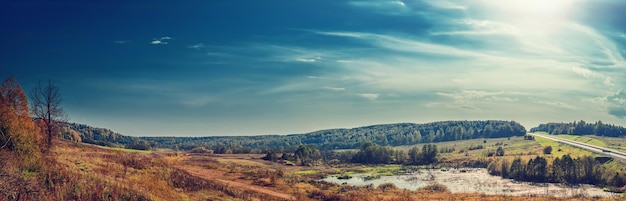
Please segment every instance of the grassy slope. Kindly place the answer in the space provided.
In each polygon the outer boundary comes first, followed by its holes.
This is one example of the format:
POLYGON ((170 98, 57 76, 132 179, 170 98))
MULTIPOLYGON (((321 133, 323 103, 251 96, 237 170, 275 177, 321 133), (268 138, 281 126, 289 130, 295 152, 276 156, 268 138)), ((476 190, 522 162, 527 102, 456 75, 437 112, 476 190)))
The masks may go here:
MULTIPOLYGON (((296 200, 322 200, 334 197, 344 200, 527 200, 529 197, 516 197, 496 195, 466 194, 452 194, 448 192, 385 190, 371 189, 363 187, 350 187, 326 184, 317 182, 315 178, 330 171, 335 172, 342 172, 348 169, 320 166, 312 168, 286 166, 260 160, 261 155, 197 155, 177 154, 173 152, 144 154, 112 150, 66 142, 54 150, 58 155, 57 161, 73 172, 93 180, 103 181, 135 190, 153 200, 239 200, 248 199, 271 200, 280 200, 284 197, 290 197, 296 200)), ((521 143, 510 145, 512 151, 529 147, 540 148, 531 141, 516 141, 521 143)), ((386 166, 384 167, 365 167, 361 169, 379 172, 384 172, 398 168, 398 166, 386 166)), ((560 200, 552 198, 533 197, 532 200, 560 200)), ((474 142, 459 143, 455 146, 476 143, 474 142)), ((91 189, 81 189, 86 192, 91 189)))
MULTIPOLYGON (((622 151, 626 151, 626 137, 608 137, 592 135, 574 135, 561 134, 557 135, 553 135, 553 136, 561 138, 580 142, 613 149, 622 151)), ((537 132, 540 134, 544 134, 548 134, 544 132, 537 132)))
POLYGON ((110 150, 119 151, 130 153, 139 153, 146 154, 150 154, 153 152, 150 150, 142 150, 130 149, 115 147, 117 148, 104 146, 94 145, 97 146, 99 148, 106 149, 110 150))
MULTIPOLYGON (((593 155, 593 153, 577 148, 561 144, 553 141, 538 137, 533 140, 524 140, 523 137, 513 137, 509 138, 500 138, 486 139, 486 144, 483 139, 476 139, 456 141, 436 143, 438 149, 445 148, 453 148, 456 150, 451 153, 440 153, 438 157, 453 161, 458 160, 484 158, 486 157, 487 152, 496 150, 500 146, 502 146, 505 152, 505 158, 510 158, 511 160, 515 157, 520 157, 527 160, 536 156, 547 156, 548 158, 561 157, 566 154, 569 154, 574 157, 585 155, 593 155), (544 155, 542 151, 545 146, 553 146, 553 153, 549 155, 544 155), (484 149, 469 150, 470 146, 484 145, 484 149), (557 151, 560 147, 561 151, 557 151)), ((424 144, 416 144, 418 145, 393 147, 393 148, 407 151, 414 146, 420 148, 424 144)))

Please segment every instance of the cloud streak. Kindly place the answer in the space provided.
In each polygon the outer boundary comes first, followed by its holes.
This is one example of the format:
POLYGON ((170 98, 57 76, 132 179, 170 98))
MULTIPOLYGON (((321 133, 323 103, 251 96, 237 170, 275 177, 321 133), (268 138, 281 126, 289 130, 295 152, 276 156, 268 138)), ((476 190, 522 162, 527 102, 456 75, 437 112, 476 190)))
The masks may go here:
POLYGON ((170 43, 167 41, 172 40, 172 38, 167 36, 163 36, 165 37, 156 38, 151 41, 150 44, 157 45, 164 45, 170 43))

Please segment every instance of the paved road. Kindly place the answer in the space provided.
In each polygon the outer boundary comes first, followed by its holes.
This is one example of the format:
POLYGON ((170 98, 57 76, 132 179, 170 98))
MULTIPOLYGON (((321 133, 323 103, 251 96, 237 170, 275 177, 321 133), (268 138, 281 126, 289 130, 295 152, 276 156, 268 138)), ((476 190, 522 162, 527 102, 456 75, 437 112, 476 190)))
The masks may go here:
POLYGON ((615 159, 621 160, 622 162, 626 162, 626 153, 611 149, 607 148, 579 142, 571 140, 560 138, 554 136, 541 134, 531 133, 527 133, 530 135, 537 136, 535 137, 540 137, 552 140, 569 145, 587 150, 596 153, 611 157, 615 159))

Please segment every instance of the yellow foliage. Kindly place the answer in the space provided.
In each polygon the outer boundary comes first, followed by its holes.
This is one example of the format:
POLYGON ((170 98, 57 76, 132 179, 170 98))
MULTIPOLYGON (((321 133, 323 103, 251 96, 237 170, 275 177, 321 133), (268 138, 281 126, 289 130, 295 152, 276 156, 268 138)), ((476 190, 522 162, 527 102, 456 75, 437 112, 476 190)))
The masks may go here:
POLYGON ((38 171, 42 168, 40 142, 41 140, 39 128, 34 123, 29 115, 28 101, 21 87, 14 78, 9 78, 4 81, 0 87, 0 148, 5 148, 16 154, 19 160, 17 161, 23 169, 30 171, 38 171))

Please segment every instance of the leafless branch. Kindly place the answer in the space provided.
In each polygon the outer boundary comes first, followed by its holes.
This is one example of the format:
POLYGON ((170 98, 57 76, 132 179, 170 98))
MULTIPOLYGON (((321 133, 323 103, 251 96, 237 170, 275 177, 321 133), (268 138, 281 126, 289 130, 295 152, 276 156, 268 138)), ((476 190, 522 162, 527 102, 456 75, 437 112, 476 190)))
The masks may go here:
POLYGON ((10 141, 11 140, 11 136, 8 136, 8 139, 7 136, 3 130, 1 128, 0 130, 0 134, 5 140, 5 141, 4 145, 0 146, 0 149, 2 149, 6 147, 10 141))

